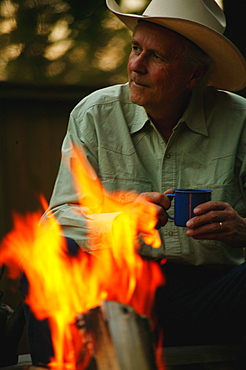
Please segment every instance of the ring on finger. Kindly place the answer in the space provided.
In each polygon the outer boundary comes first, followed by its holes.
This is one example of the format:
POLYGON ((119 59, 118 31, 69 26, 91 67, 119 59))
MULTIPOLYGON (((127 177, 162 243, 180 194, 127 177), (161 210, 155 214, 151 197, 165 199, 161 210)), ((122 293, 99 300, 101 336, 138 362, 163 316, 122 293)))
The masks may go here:
POLYGON ((219 222, 220 228, 220 230, 223 230, 223 222, 219 222))

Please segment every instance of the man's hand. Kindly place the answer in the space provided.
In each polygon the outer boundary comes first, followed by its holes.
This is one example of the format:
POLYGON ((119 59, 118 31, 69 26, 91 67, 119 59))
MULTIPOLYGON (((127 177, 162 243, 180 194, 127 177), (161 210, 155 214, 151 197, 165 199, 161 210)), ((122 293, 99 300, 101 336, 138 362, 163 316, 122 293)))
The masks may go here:
POLYGON ((221 241, 233 247, 246 247, 246 219, 241 217, 228 203, 211 201, 198 205, 194 210, 196 216, 189 220, 185 225, 190 229, 185 233, 189 236, 195 239, 202 240, 216 240, 221 241))
POLYGON ((145 201, 146 203, 145 216, 149 215, 148 214, 148 203, 152 203, 152 205, 154 205, 157 217, 157 222, 155 228, 158 229, 163 226, 167 223, 167 215, 165 211, 170 208, 171 202, 169 198, 162 193, 156 192, 144 192, 146 193, 141 193, 136 199, 134 203, 142 202, 145 201))

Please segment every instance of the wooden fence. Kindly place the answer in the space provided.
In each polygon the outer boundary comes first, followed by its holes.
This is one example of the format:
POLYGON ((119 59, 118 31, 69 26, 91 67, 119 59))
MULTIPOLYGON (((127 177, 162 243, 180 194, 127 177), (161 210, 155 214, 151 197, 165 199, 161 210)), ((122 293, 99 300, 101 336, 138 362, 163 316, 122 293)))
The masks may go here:
MULTIPOLYGON (((23 214, 40 209, 39 194, 43 194, 47 201, 49 201, 60 162, 60 153, 62 141, 66 131, 70 111, 82 97, 94 90, 93 88, 79 87, 58 87, 12 85, 8 83, 0 83, 0 241, 12 228, 12 213, 17 212, 23 214)), ((16 282, 4 277, 0 281, 0 291, 5 292, 2 301, 15 309, 21 299, 16 282)))

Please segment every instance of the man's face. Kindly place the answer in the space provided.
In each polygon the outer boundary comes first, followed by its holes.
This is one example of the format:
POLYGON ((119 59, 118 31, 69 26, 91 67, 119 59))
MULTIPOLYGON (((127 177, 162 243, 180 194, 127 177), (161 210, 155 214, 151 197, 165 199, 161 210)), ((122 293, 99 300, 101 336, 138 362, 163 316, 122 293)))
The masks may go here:
POLYGON ((150 115, 154 116, 164 105, 180 103, 187 93, 187 89, 191 74, 185 65, 182 45, 182 37, 176 33, 155 24, 144 21, 139 23, 135 29, 132 41, 132 50, 129 57, 128 68, 128 72, 130 91, 130 98, 133 103, 143 106, 150 115))

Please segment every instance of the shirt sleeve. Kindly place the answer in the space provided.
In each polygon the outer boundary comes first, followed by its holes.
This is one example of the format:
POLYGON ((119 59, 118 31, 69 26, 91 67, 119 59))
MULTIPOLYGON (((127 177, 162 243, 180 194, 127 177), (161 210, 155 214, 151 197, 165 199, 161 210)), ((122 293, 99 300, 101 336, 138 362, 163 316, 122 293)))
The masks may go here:
POLYGON ((93 207, 100 208, 100 204, 92 205, 92 210, 80 205, 79 202, 80 197, 77 189, 75 185, 72 168, 73 151, 74 145, 81 154, 85 156, 92 168, 97 174, 98 168, 98 164, 96 154, 96 147, 93 153, 83 141, 80 132, 80 125, 78 120, 71 114, 69 121, 68 129, 62 147, 62 157, 61 162, 53 192, 50 202, 50 206, 43 216, 41 221, 53 214, 60 225, 65 236, 73 239, 82 249, 87 251, 100 248, 102 242, 110 232, 114 220, 120 212, 107 213, 107 214, 100 213, 95 209, 93 214, 93 207))
POLYGON ((239 182, 240 192, 238 201, 234 206, 237 211, 242 217, 246 217, 246 150, 245 152, 246 144, 246 118, 245 120, 242 131, 240 136, 240 140, 238 148, 237 158, 236 159, 235 168, 239 167, 239 182))

